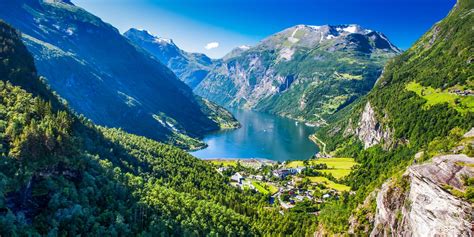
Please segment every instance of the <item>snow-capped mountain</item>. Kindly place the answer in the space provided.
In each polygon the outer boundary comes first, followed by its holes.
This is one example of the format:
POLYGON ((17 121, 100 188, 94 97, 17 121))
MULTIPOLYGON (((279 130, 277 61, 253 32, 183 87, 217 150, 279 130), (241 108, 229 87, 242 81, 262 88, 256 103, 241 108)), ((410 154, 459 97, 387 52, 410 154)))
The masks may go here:
POLYGON ((265 111, 304 120, 322 122, 324 117, 331 114, 347 105, 352 101, 370 90, 380 74, 386 60, 402 52, 388 40, 382 33, 364 28, 358 25, 326 25, 320 26, 298 25, 284 30, 268 37, 255 46, 248 48, 236 48, 219 63, 195 89, 196 93, 225 106, 248 108, 265 111))
POLYGON ((178 48, 171 39, 162 38, 154 35, 148 31, 133 28, 124 33, 124 34, 133 44, 144 49, 159 60, 161 62, 166 65, 185 83, 192 88, 196 87, 205 77, 211 69, 214 61, 205 55, 198 53, 189 53, 178 48))

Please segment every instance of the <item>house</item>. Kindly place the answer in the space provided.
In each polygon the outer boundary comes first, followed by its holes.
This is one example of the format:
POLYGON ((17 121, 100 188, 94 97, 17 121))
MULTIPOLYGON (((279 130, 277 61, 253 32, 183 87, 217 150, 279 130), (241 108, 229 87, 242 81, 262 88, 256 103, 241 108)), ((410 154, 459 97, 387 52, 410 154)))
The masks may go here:
POLYGON ((261 175, 257 175, 256 174, 255 179, 260 181, 264 180, 264 177, 261 175))
POLYGON ((279 178, 283 179, 289 175, 293 175, 297 173, 297 169, 291 168, 289 169, 281 169, 275 170, 272 172, 274 176, 278 177, 279 178))
POLYGON ((328 154, 319 152, 314 156, 317 158, 330 158, 332 157, 328 154))
POLYGON ((451 89, 450 92, 456 94, 460 96, 472 96, 474 95, 474 91, 472 90, 465 90, 455 89, 451 89))
POLYGON ((304 196, 298 195, 296 195, 295 198, 299 201, 303 201, 304 200, 304 196))
POLYGON ((234 181, 240 184, 242 184, 242 182, 245 178, 239 173, 238 172, 236 173, 235 174, 231 176, 231 181, 234 181))
POLYGON ((327 193, 328 194, 325 194, 321 197, 324 199, 330 198, 331 196, 331 195, 327 193))
POLYGON ((287 169, 278 169, 280 170, 275 170, 272 172, 274 176, 279 177, 277 178, 283 179, 290 174, 289 170, 287 169))
POLYGON ((296 173, 300 173, 305 170, 306 167, 297 167, 294 169, 296 173))

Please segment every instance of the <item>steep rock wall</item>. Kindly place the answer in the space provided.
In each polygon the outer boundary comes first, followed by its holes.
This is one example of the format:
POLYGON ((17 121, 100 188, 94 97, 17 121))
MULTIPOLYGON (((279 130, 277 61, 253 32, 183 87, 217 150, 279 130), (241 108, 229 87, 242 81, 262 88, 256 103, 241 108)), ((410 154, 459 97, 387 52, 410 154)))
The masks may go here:
POLYGON ((383 185, 377 197, 377 213, 375 219, 374 228, 371 233, 371 236, 473 236, 472 225, 472 208, 469 203, 456 197, 444 189, 448 186, 463 191, 462 176, 474 177, 474 159, 465 155, 445 155, 433 158, 429 163, 410 166, 402 178, 406 183, 400 186, 400 182, 389 181, 383 185))
POLYGON ((388 129, 383 130, 381 123, 377 120, 374 109, 368 101, 362 113, 356 129, 355 130, 355 134, 364 145, 365 150, 366 149, 376 145, 383 141, 385 142, 384 147, 389 147, 392 142, 392 132, 388 129))

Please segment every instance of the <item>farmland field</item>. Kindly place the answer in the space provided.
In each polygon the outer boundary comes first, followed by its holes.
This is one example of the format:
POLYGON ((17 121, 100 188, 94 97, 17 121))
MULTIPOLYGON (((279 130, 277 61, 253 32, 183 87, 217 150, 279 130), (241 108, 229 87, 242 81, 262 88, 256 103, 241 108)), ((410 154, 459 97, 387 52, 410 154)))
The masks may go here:
POLYGON ((336 183, 330 180, 325 177, 308 177, 311 182, 315 183, 319 183, 323 184, 329 188, 334 189, 338 191, 349 191, 350 189, 351 188, 345 185, 336 183))
MULTIPOLYGON (((414 92, 421 97, 427 101, 425 106, 428 108, 433 105, 445 103, 462 113, 474 112, 474 96, 462 96, 449 92, 449 89, 442 90, 440 89, 435 89, 431 87, 424 87, 420 84, 416 82, 411 82, 406 85, 406 90, 414 92)), ((458 88, 461 89, 466 89, 464 88, 458 88)))
MULTIPOLYGON (((315 160, 311 160, 308 165, 325 164, 328 166, 328 169, 322 170, 320 171, 326 173, 331 173, 334 177, 338 179, 347 176, 350 172, 352 167, 357 164, 352 158, 322 158, 315 160)), ((286 164, 286 167, 291 168, 300 167, 305 166, 303 161, 293 161, 286 164)))
POLYGON ((256 188, 258 192, 265 194, 273 194, 277 192, 278 190, 279 189, 275 186, 271 184, 257 181, 251 181, 252 185, 256 188))

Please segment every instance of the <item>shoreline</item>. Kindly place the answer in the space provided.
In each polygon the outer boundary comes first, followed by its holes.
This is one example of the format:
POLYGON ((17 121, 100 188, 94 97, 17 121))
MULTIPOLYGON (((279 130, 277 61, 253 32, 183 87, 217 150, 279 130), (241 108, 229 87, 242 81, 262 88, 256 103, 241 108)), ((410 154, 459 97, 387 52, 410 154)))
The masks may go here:
POLYGON ((275 164, 279 162, 277 161, 264 158, 197 158, 205 161, 210 161, 208 162, 217 161, 238 161, 251 162, 255 162, 270 163, 275 164))
POLYGON ((318 146, 319 149, 320 147, 320 153, 324 154, 323 155, 327 154, 326 151, 326 144, 319 139, 315 134, 313 134, 309 136, 309 139, 318 146))

